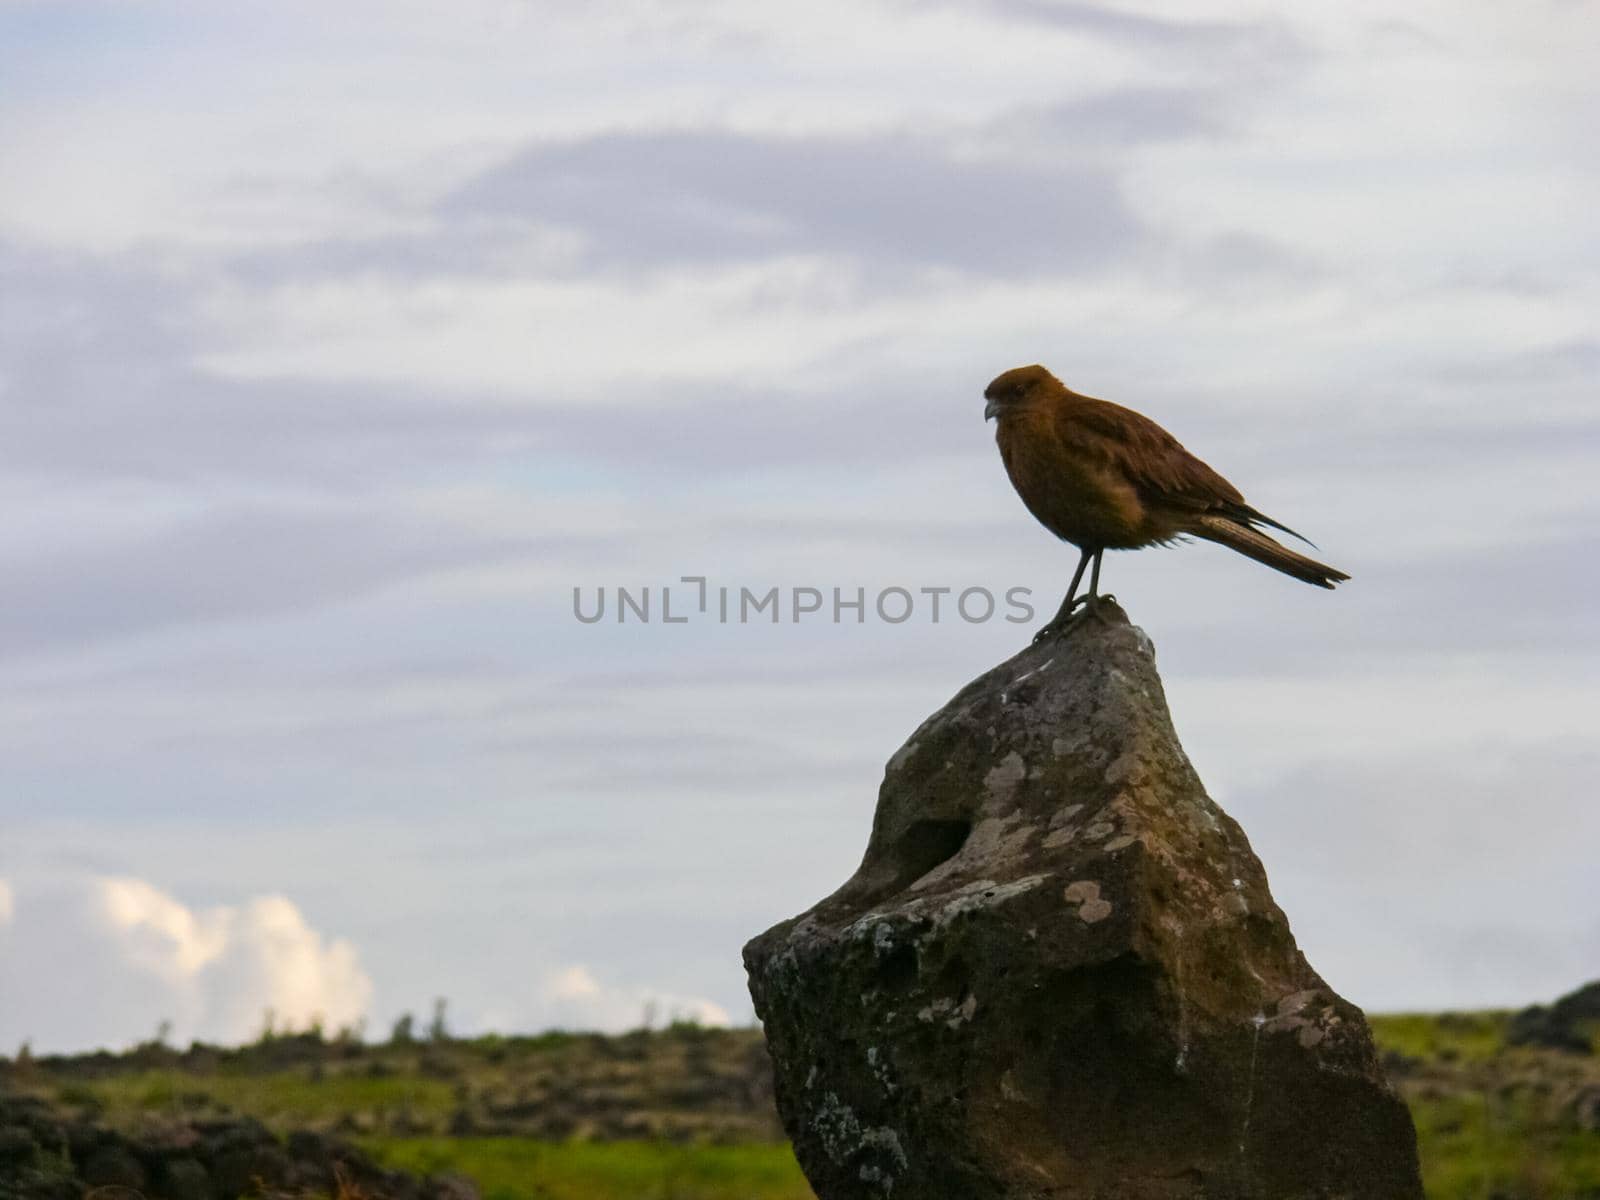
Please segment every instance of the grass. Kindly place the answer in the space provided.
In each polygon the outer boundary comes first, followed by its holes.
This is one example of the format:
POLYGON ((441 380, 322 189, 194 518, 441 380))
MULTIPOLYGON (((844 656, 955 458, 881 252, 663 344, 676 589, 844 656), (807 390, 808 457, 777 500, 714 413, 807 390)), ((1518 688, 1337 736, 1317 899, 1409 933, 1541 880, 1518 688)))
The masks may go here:
POLYGON ((483 1200, 815 1200, 787 1145, 675 1146, 656 1142, 550 1143, 514 1138, 368 1138, 362 1144, 386 1165, 428 1174, 451 1170, 469 1176, 479 1185, 483 1200))
POLYGON ((1511 1014, 1495 1011, 1438 1014, 1412 1013, 1367 1016, 1380 1049, 1400 1053, 1412 1058, 1432 1060, 1479 1062, 1493 1057, 1505 1048, 1505 1030, 1511 1014))
POLYGON ((1530 1133, 1538 1124, 1525 1110, 1526 1104, 1497 1102, 1491 1095, 1457 1095, 1411 1103, 1417 1126, 1426 1193, 1430 1200, 1480 1200, 1497 1197, 1515 1197, 1519 1200, 1553 1200, 1600 1195, 1600 1134, 1567 1131, 1530 1133))
POLYGON ((1585 1057, 1508 1046, 1505 1037, 1510 1013, 1493 1012, 1369 1015, 1379 1049, 1403 1056, 1390 1070, 1411 1111, 1416 1126, 1426 1194, 1430 1200, 1566 1200, 1600 1195, 1600 1134, 1576 1129, 1560 1114, 1583 1090, 1600 1085, 1600 1071, 1585 1057))
POLYGON ((61 1098, 74 1103, 91 1103, 114 1118, 125 1114, 196 1115, 218 1111, 230 1111, 255 1117, 271 1125, 325 1124, 351 1112, 440 1116, 449 1113, 455 1101, 451 1083, 414 1076, 372 1077, 356 1074, 328 1074, 318 1078, 303 1070, 254 1075, 220 1073, 200 1076, 169 1070, 150 1070, 69 1084, 61 1098))

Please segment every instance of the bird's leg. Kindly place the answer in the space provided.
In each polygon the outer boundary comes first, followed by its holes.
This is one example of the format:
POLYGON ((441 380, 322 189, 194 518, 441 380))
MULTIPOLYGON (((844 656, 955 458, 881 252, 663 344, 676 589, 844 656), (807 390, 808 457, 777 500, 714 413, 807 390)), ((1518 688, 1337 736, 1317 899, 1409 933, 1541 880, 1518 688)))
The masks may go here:
POLYGON ((1075 598, 1076 591, 1091 557, 1091 551, 1086 549, 1081 552, 1081 557, 1071 581, 1067 594, 1056 614, 1036 635, 1033 641, 1037 643, 1061 632, 1071 621, 1074 609, 1084 601, 1075 598))
POLYGON ((1084 607, 1083 615, 1090 616, 1104 623, 1108 620, 1101 608, 1107 604, 1115 604, 1115 597, 1109 594, 1101 597, 1098 592, 1098 581, 1104 549, 1095 551, 1088 592, 1079 601, 1084 607))

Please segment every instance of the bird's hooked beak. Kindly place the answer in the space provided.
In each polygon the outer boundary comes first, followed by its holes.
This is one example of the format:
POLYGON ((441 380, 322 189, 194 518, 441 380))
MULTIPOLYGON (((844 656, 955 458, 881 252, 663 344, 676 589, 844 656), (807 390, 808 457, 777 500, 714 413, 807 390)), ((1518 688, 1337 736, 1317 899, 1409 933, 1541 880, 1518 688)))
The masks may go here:
POLYGON ((986 421, 997 417, 1000 411, 1000 404, 997 399, 991 398, 987 400, 984 415, 986 421))

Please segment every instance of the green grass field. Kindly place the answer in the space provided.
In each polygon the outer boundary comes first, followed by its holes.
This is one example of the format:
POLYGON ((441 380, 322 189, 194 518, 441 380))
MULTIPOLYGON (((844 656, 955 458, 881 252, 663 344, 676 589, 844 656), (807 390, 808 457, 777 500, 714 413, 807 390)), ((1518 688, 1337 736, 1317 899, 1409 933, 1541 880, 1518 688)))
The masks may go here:
POLYGON ((683 1147, 652 1143, 541 1143, 514 1138, 373 1138, 366 1145, 384 1165, 425 1173, 452 1171, 467 1175, 479 1185, 484 1200, 815 1200, 787 1144, 713 1147, 683 1147))
MULTIPOLYGON (((307 1128, 340 1133, 390 1165, 428 1173, 451 1170, 476 1180, 486 1200, 812 1200, 776 1120, 759 1031, 683 1028, 610 1037, 576 1035, 363 1045, 295 1037, 195 1055, 150 1045, 124 1056, 0 1063, 0 1085, 37 1093, 78 1114, 122 1126, 231 1114, 255 1116, 277 1131, 307 1128)), ((1600 1196, 1600 1056, 1508 1045, 1508 1013, 1378 1015, 1370 1019, 1393 1080, 1414 1113, 1429 1200, 1593 1200, 1600 1196)))
POLYGON ((66 1102, 94 1104, 110 1113, 137 1113, 178 1118, 225 1111, 251 1115, 274 1127, 324 1126, 352 1113, 372 1114, 377 1121, 401 1113, 421 1122, 448 1116, 454 1104, 454 1089, 446 1082, 410 1076, 375 1078, 342 1073, 315 1077, 303 1071, 264 1074, 218 1073, 199 1078, 179 1070, 147 1070, 84 1083, 65 1085, 57 1094, 66 1102))
POLYGON ((1511 1013, 1488 1011, 1438 1014, 1425 1013, 1369 1015, 1368 1020, 1380 1049, 1427 1061, 1487 1061, 1506 1050, 1506 1029, 1511 1013))

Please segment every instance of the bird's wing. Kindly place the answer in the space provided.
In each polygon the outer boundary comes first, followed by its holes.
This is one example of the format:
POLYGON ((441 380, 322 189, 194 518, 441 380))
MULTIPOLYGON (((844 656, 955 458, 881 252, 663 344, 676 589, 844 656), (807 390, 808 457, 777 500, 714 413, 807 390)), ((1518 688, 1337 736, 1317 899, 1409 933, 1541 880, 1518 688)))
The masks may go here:
POLYGON ((1074 395, 1072 401, 1057 408, 1056 432, 1061 441, 1080 454, 1100 462, 1122 475, 1147 504, 1197 511, 1220 510, 1227 512, 1244 507, 1242 495, 1223 477, 1184 448, 1170 433, 1144 415, 1110 402, 1074 395))

